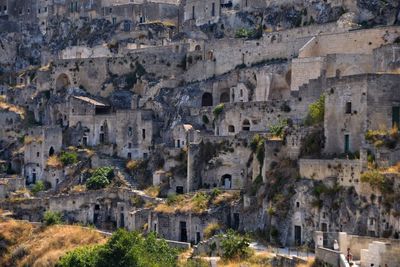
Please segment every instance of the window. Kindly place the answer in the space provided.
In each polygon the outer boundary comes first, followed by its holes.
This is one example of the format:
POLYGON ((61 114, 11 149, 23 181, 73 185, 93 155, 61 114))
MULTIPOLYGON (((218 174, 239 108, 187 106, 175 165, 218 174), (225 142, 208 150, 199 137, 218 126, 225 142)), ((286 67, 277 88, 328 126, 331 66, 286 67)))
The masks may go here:
POLYGON ((133 127, 128 127, 128 136, 131 137, 133 133, 132 128, 133 127))
POLYGON ((45 7, 44 10, 45 14, 47 11, 47 7, 45 7))
POLYGON ((203 94, 202 99, 202 104, 203 108, 205 106, 212 106, 213 104, 212 94, 207 92, 203 94))
POLYGON ((128 143, 128 148, 131 149, 132 147, 132 143, 128 143))
POLYGON ((372 218, 370 218, 369 222, 370 226, 373 226, 374 224, 374 219, 372 218))
POLYGON ((296 202, 296 207, 299 208, 300 207, 300 203, 298 202, 296 202))
POLYGON ((214 17, 215 15, 215 3, 212 3, 211 16, 214 17))
POLYGON ((129 32, 130 30, 130 23, 126 21, 124 23, 124 31, 129 32))
POLYGON ((392 107, 392 127, 396 127, 396 125, 399 130, 400 128, 400 106, 396 106, 392 107))
POLYGON ((344 137, 344 151, 345 153, 349 153, 350 149, 350 138, 349 134, 346 134, 344 137))
POLYGON ((37 157, 40 157, 40 152, 38 152, 36 153, 37 157))
POLYGON ((127 156, 128 159, 132 159, 132 154, 130 153, 128 153, 127 156))
POLYGON ((351 102, 347 102, 346 105, 346 114, 351 114, 352 112, 352 103, 351 102))
POLYGON ((115 24, 116 24, 116 18, 114 16, 112 19, 112 23, 115 24))
POLYGON ((112 13, 112 8, 109 8, 109 13, 112 13))
POLYGON ((180 140, 178 139, 179 140, 175 140, 177 141, 176 146, 178 148, 180 148, 180 140))
POLYGON ((7 6, 4 6, 3 9, 5 11, 7 11, 7 6))
POLYGON ((144 129, 142 129, 142 139, 144 140, 146 137, 146 130, 144 129))
POLYGON ((249 119, 248 121, 247 119, 243 121, 242 128, 243 131, 250 131, 250 124, 249 119))
POLYGON ((228 132, 230 133, 234 133, 235 131, 235 127, 233 125, 229 125, 228 128, 228 132))
POLYGON ((194 21, 195 17, 195 6, 192 6, 192 18, 194 21))

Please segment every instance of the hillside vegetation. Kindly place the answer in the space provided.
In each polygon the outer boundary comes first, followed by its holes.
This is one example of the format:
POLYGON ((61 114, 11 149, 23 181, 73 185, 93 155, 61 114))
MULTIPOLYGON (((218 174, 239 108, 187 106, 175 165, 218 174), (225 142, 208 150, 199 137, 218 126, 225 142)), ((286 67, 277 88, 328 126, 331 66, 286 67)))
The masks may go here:
POLYGON ((45 227, 37 226, 27 222, 8 219, 0 218, 0 266, 55 266, 61 257, 70 251, 80 246, 101 244, 105 243, 106 238, 94 230, 85 228, 79 226, 61 225, 57 225, 45 227))

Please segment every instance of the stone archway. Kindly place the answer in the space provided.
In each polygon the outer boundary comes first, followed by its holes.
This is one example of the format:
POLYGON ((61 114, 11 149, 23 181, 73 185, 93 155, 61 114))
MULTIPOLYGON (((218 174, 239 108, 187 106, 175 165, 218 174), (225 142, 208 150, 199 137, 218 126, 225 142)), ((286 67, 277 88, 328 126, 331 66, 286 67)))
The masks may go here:
POLYGON ((229 92, 223 92, 220 96, 220 103, 229 103, 230 101, 230 99, 229 92))
POLYGON ((64 73, 62 73, 57 77, 56 82, 56 90, 58 90, 67 89, 71 84, 69 77, 64 73))
POLYGON ((210 93, 207 92, 203 94, 202 99, 202 105, 203 107, 208 106, 212 106, 213 104, 213 99, 211 93, 210 93))
POLYGON ((228 174, 224 174, 221 178, 221 184, 224 189, 231 189, 232 187, 232 175, 228 174))

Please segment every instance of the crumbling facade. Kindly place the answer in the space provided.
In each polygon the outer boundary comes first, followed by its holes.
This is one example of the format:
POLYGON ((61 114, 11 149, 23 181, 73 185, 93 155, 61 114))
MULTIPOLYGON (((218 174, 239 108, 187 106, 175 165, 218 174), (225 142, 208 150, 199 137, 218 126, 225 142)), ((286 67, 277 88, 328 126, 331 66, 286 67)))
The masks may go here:
POLYGON ((396 2, 381 8, 384 19, 363 2, 356 6, 347 1, 311 1, 294 4, 289 1, 216 1, 212 0, 108 1, 0 1, 0 159, 4 168, 0 171, 0 208, 13 210, 18 218, 41 220, 46 209, 61 212, 66 222, 92 224, 101 229, 124 228, 146 232, 155 231, 163 238, 197 244, 204 239, 210 223, 219 224, 221 232, 228 228, 248 232, 262 232, 268 242, 281 245, 312 245, 314 231, 331 232, 347 232, 351 234, 398 238, 400 234, 398 195, 400 180, 400 71, 400 30, 396 2), (103 185, 91 184, 106 171, 108 166, 113 172, 103 185), (179 202, 188 204, 185 210, 179 209, 179 202), (23 198, 21 202, 12 200, 13 196, 23 198))

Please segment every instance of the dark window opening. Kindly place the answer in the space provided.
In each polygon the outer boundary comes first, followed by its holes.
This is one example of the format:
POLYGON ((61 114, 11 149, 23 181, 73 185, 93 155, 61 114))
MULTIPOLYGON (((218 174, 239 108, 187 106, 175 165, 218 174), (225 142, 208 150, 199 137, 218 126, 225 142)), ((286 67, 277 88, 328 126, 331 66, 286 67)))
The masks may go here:
POLYGON ((351 102, 347 102, 346 105, 346 114, 351 114, 352 112, 352 103, 351 102))
POLYGON ((210 93, 204 93, 202 97, 202 104, 203 108, 205 106, 212 106, 213 104, 212 94, 210 93))
POLYGON ((243 131, 250 131, 250 124, 249 119, 248 121, 247 119, 243 121, 242 128, 243 131))
POLYGON ((183 194, 184 193, 184 189, 183 186, 176 186, 176 194, 183 194))
POLYGON ((229 93, 227 92, 225 92, 221 94, 220 97, 220 103, 226 103, 230 102, 229 95, 229 93))
POLYGON ((229 125, 228 128, 228 132, 230 133, 234 133, 235 131, 235 127, 233 125, 229 125))

